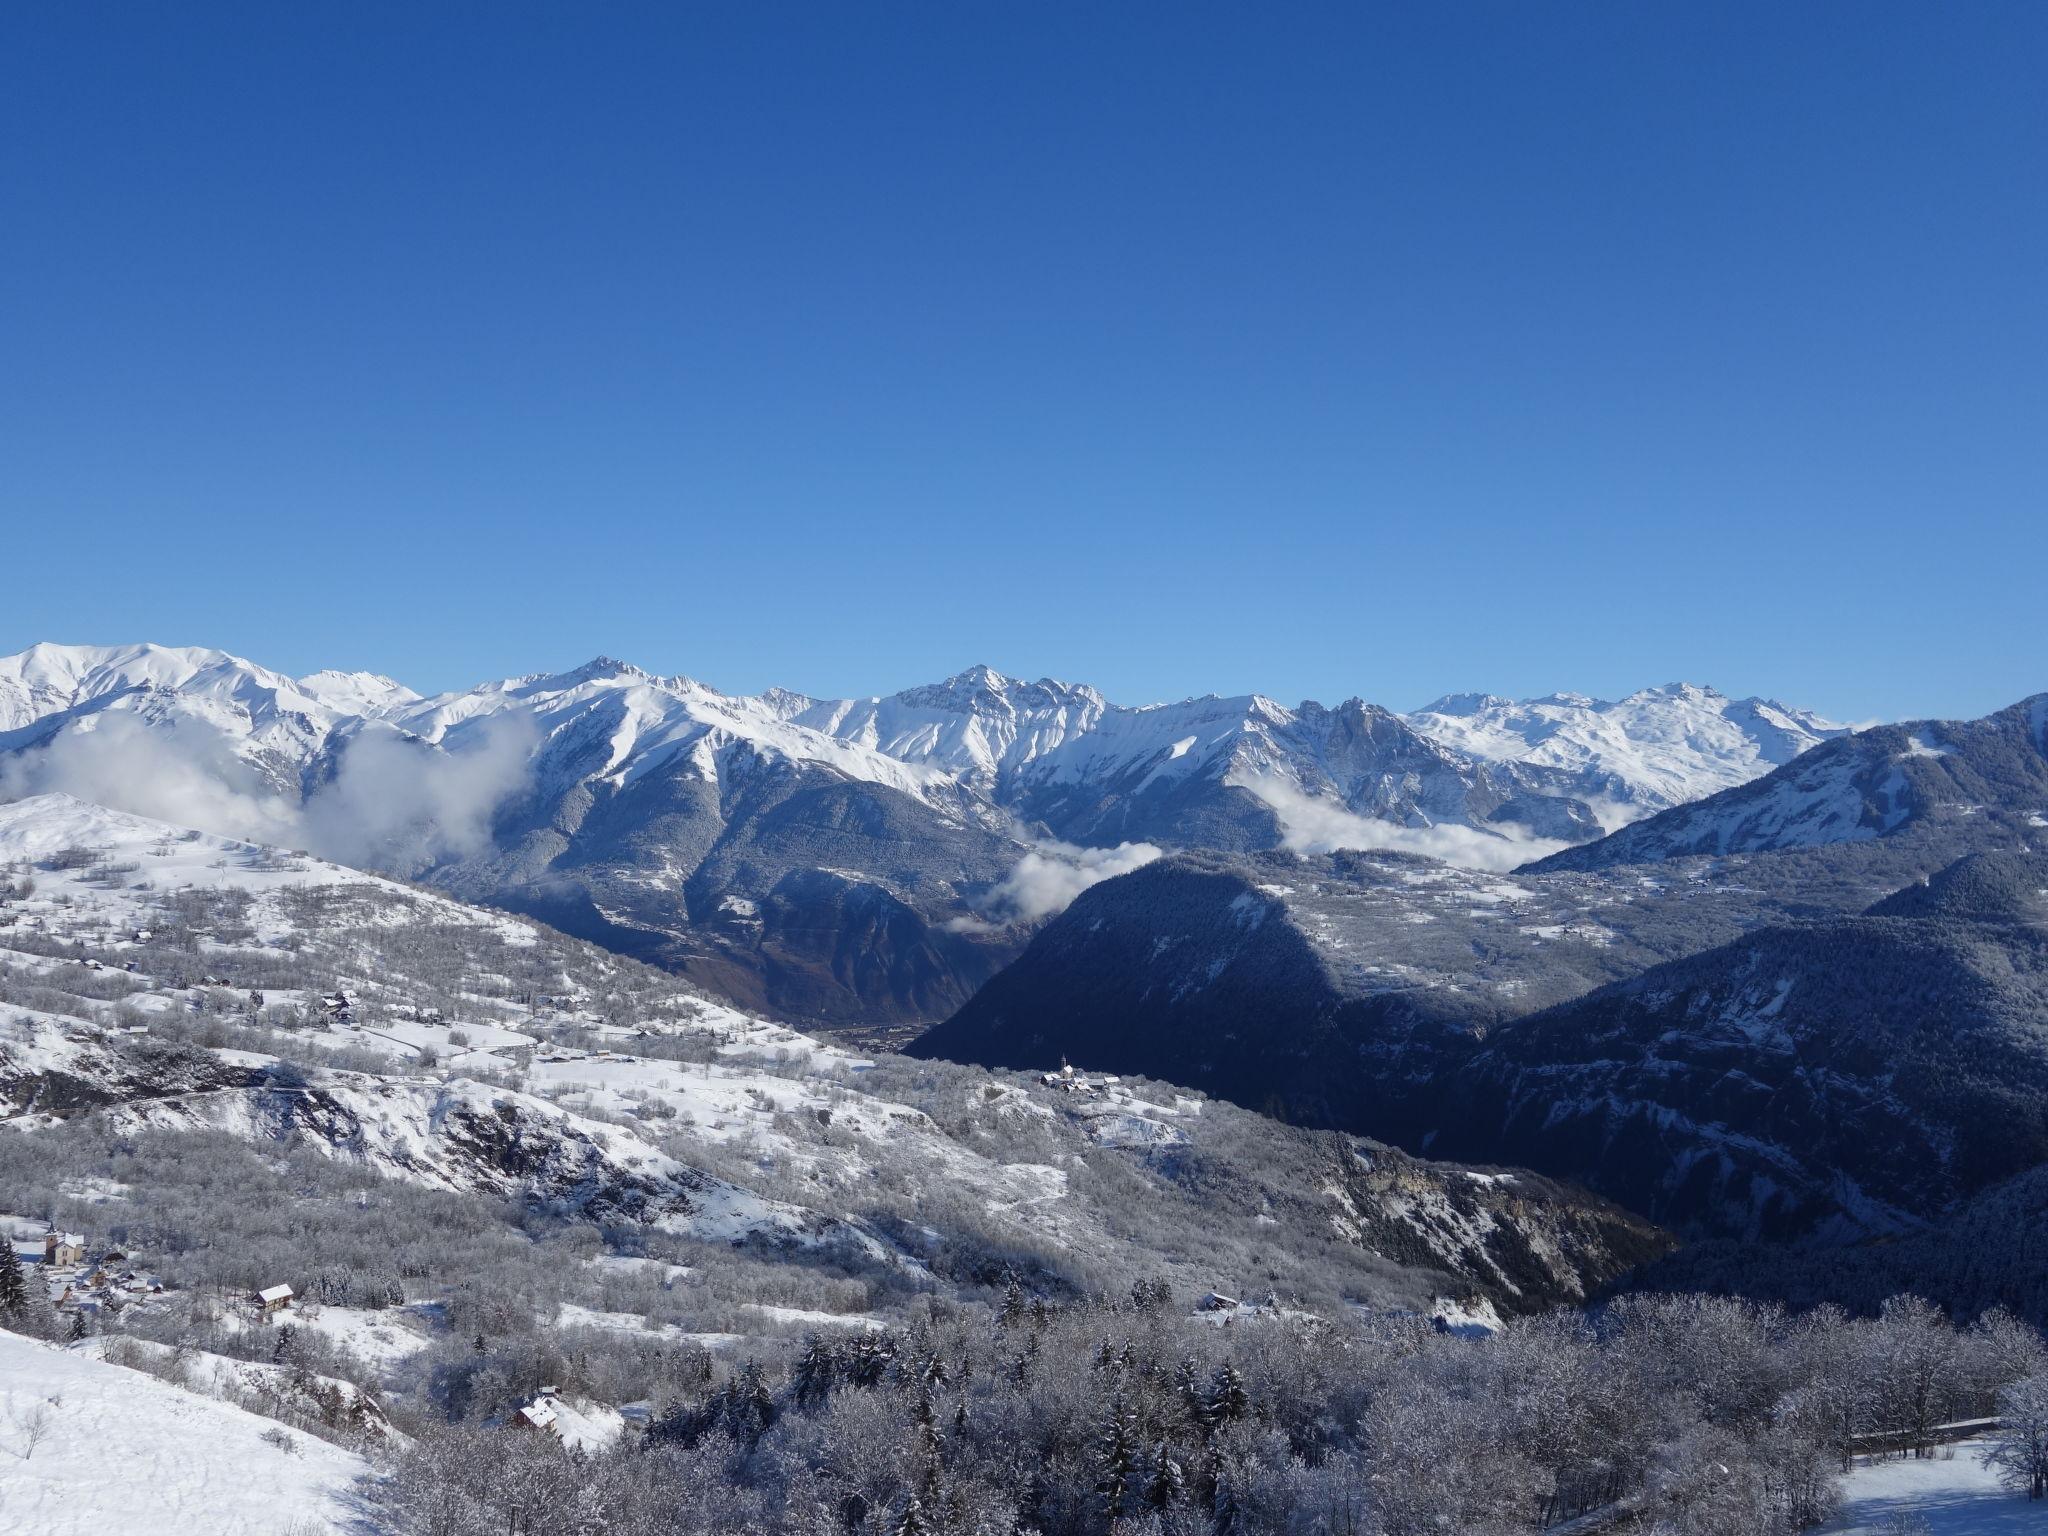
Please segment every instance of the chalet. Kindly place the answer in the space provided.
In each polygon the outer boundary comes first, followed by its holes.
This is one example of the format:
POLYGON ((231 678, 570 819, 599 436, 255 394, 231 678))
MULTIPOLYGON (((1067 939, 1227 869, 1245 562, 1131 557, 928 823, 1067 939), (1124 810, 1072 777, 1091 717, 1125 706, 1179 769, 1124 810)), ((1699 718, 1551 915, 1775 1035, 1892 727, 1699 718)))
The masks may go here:
POLYGON ((551 1397, 543 1394, 516 1412, 510 1421, 512 1426, 548 1434, 559 1434, 557 1410, 551 1397))
POLYGON ((53 1229, 44 1235, 44 1263, 54 1266, 77 1266, 86 1262, 85 1240, 82 1234, 62 1232, 53 1229))
POLYGON ((289 1308, 292 1302, 294 1293, 289 1284, 282 1284, 256 1291, 255 1299, 260 1315, 267 1319, 289 1308))

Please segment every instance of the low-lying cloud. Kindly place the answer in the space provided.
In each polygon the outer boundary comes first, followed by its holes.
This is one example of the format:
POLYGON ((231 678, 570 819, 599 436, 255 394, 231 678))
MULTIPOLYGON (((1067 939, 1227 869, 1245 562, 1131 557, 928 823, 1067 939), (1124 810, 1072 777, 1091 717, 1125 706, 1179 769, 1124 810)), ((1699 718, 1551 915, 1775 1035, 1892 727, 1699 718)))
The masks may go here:
POLYGON ((990 931, 1010 924, 1034 922, 1058 913, 1093 885, 1139 868, 1162 856, 1163 849, 1151 843, 1122 843, 1113 848, 1088 848, 1057 842, 1043 842, 1029 850, 1004 879, 991 889, 981 904, 980 916, 955 919, 949 926, 956 931, 990 931))
POLYGON ((1273 810, 1281 825, 1284 846, 1294 852, 1314 853, 1344 850, 1395 851, 1422 855, 1463 867, 1488 871, 1505 871, 1570 846, 1565 842, 1528 836, 1495 835, 1462 825, 1446 824, 1417 828, 1359 815, 1336 801, 1317 797, 1278 777, 1260 776, 1234 780, 1273 810))
POLYGON ((535 731, 530 722, 512 715, 493 718, 460 750, 441 750, 385 726, 371 725, 340 749, 332 775, 301 799, 280 790, 236 751, 229 737, 204 722, 181 717, 149 724, 125 711, 109 710, 66 728, 42 746, 0 760, 0 801, 54 792, 243 841, 301 849, 352 866, 410 875, 449 859, 471 856, 488 848, 493 815, 528 782, 535 731))

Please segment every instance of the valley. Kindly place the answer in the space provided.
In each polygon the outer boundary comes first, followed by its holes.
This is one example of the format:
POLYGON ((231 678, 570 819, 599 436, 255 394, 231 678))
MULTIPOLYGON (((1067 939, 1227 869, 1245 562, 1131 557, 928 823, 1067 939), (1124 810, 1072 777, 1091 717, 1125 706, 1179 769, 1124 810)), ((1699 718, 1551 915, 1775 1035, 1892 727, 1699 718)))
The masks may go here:
POLYGON ((1080 690, 974 674, 857 708, 776 695, 740 702, 611 663, 431 702, 381 679, 281 679, 214 654, 144 650, 22 665, 1 763, 0 881, 0 1210, 30 1283, 11 1325, 92 1371, 27 1416, 64 1423, 65 1405, 201 1402, 334 1451, 293 1494, 304 1524, 463 1533, 541 1512, 638 1531, 781 1529, 820 1499, 836 1529, 1095 1530, 1113 1505, 1157 1524, 1225 1506, 1277 1533, 1292 1497, 1326 1511, 1359 1497, 1408 1529, 1642 1528, 1651 1508, 1736 1503, 1787 1530, 1833 1509, 1832 1458, 1900 1425, 1899 1350, 1934 1361, 1915 1401, 1988 1417, 2041 1361, 2043 1169, 2048 1169, 2048 856, 2033 847, 2048 792, 2048 728, 2038 699, 1988 718, 1843 733, 1785 707, 1674 688, 1623 701, 1447 699, 1412 717, 1197 700, 1156 723, 1080 690), (1411 1460, 1448 1432, 1466 1462, 1513 1467, 1514 1495, 1418 1477, 1411 1460), (1552 1445, 1516 1415, 1475 1407, 1498 1390, 1575 1429, 1552 1445), (211 831, 76 794, 88 788, 262 833, 211 831), (1758 1408, 1790 1391, 1840 1406, 1808 1419, 1758 1408), (922 1447, 887 1466, 862 1460, 871 1436, 922 1447), (1683 1384, 1706 1357, 1730 1362, 1711 1392, 1683 1384))

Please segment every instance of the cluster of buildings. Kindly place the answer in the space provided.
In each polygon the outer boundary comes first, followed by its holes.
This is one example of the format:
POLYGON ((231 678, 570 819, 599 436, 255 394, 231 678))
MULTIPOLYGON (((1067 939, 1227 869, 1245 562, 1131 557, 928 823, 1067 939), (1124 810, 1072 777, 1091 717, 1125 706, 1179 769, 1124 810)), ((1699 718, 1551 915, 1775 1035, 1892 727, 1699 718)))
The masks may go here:
POLYGON ((1117 1075, 1103 1075, 1092 1079, 1079 1073, 1064 1058, 1058 1071, 1040 1073, 1038 1080, 1043 1086, 1074 1094, 1095 1094, 1118 1084, 1121 1080, 1117 1075))
POLYGON ((52 1303, 62 1312, 89 1316, 117 1314, 130 1306, 144 1303, 163 1294, 165 1288, 155 1275, 132 1268, 125 1253, 113 1248, 93 1256, 83 1234, 52 1228, 25 1246, 17 1240, 16 1253, 26 1261, 38 1263, 52 1303))

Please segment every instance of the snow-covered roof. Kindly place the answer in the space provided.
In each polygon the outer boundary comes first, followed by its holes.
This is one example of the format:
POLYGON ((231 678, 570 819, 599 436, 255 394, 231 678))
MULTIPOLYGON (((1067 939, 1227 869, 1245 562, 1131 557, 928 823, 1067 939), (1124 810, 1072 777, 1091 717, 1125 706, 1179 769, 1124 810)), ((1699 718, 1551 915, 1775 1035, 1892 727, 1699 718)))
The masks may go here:
POLYGON ((519 1410, 519 1417, 535 1428, 549 1428, 555 1423, 557 1415, 556 1409, 551 1402, 544 1400, 537 1400, 519 1410))
POLYGON ((266 1303, 288 1300, 294 1295, 292 1288, 287 1283, 260 1290, 257 1294, 260 1300, 266 1303))

